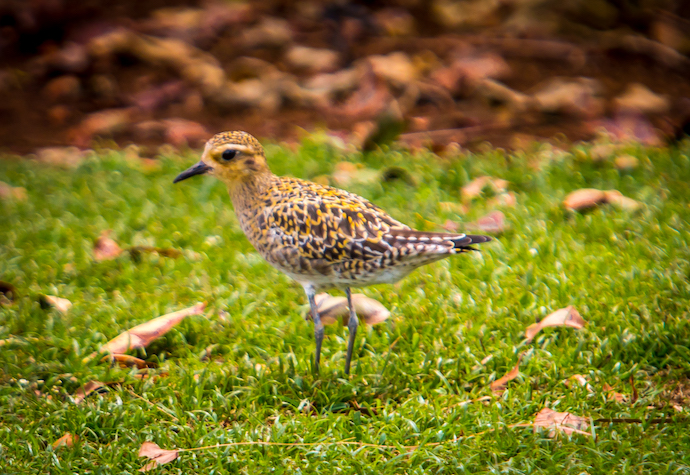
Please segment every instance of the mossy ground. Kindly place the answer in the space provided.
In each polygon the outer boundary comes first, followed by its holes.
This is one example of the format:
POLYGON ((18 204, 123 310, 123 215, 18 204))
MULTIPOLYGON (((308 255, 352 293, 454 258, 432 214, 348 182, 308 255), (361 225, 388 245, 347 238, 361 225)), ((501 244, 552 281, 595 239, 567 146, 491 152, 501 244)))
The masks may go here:
POLYGON ((494 151, 452 159, 392 150, 367 155, 342 153, 314 137, 297 150, 268 146, 269 161, 276 172, 309 179, 332 173, 337 162, 348 160, 376 170, 399 165, 411 173, 412 180, 364 180, 347 186, 416 228, 436 230, 431 223, 473 220, 492 209, 487 196, 474 201, 467 216, 458 216, 440 202, 461 202, 460 187, 481 174, 505 178, 518 199, 516 208, 502 208, 511 228, 481 251, 424 267, 398 284, 364 289, 394 313, 386 323, 360 331, 351 378, 342 374, 348 330, 339 325, 326 328, 321 376, 312 374, 313 329, 303 318, 306 300, 300 287, 265 263, 242 235, 224 187, 212 178, 197 178, 172 186, 174 175, 199 159, 191 153, 159 157, 159 166, 148 169, 117 151, 103 151, 68 171, 9 156, 0 161, 0 181, 27 188, 27 200, 0 200, 0 279, 17 287, 17 302, 0 307, 0 391, 0 473, 134 473, 147 462, 136 455, 144 440, 169 448, 189 448, 232 442, 324 442, 316 446, 236 446, 182 453, 179 459, 155 470, 165 473, 690 473, 689 405, 678 394, 690 385, 690 281, 690 148, 652 149, 631 146, 621 151, 638 157, 641 165, 631 172, 618 172, 610 161, 593 164, 584 145, 562 154, 545 145, 513 154, 494 151), (139 379, 136 371, 85 358, 124 329, 200 301, 209 302, 205 316, 191 316, 140 354, 160 377, 139 379), (671 419, 661 423, 595 423, 590 434, 551 438, 515 424, 531 422, 543 406, 591 418, 671 419), (584 187, 616 190, 645 204, 636 214, 604 206, 584 215, 566 212, 560 203, 569 191, 584 187), (184 251, 178 260, 149 253, 96 263, 92 251, 93 240, 107 228, 121 245, 147 245, 184 251), (526 326, 566 305, 574 305, 588 322, 586 329, 548 328, 529 344, 523 337, 526 326), (489 402, 469 402, 491 394, 489 384, 512 368, 523 352, 520 376, 489 402), (92 379, 113 384, 76 405, 67 396, 92 379), (39 305, 40 294, 68 298, 74 305, 66 315, 39 305), (73 447, 53 449, 50 445, 68 431, 80 438, 73 447), (563 382, 577 373, 587 377, 593 391, 563 382), (602 389, 605 383, 628 398, 618 403, 602 389), (399 449, 337 444, 340 440, 399 447, 399 449))

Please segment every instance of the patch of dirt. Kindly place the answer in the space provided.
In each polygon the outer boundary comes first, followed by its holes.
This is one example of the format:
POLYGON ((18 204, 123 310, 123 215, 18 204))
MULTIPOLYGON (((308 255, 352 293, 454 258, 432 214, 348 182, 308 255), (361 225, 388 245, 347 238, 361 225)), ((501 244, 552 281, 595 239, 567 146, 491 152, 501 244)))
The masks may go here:
POLYGON ((326 128, 356 146, 365 148, 397 137, 412 147, 429 146, 439 152, 452 142, 471 149, 486 141, 497 147, 518 148, 532 141, 566 142, 591 139, 603 130, 615 140, 660 144, 677 139, 690 131, 690 9, 678 2, 646 2, 644 6, 626 2, 554 2, 487 3, 480 0, 412 2, 310 2, 264 1, 247 3, 182 0, 124 0, 107 7, 96 1, 48 0, 31 2, 8 2, 0 6, 0 151, 28 153, 42 147, 75 145, 84 149, 101 139, 148 145, 152 155, 159 144, 200 146, 207 136, 222 130, 242 129, 260 137, 290 141, 299 137, 302 129, 326 128))

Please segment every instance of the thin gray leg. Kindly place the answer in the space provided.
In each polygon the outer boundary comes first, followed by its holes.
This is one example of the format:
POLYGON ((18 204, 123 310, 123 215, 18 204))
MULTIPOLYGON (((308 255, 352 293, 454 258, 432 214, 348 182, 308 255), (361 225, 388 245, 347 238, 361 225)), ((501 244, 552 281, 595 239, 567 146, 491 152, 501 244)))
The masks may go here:
POLYGON ((305 287, 305 291, 307 295, 310 306, 312 319, 314 324, 314 329, 316 346, 315 357, 315 372, 319 374, 320 366, 320 359, 322 344, 324 336, 324 326, 318 313, 315 301, 315 290, 311 287, 305 287))
POLYGON ((357 334, 358 320, 352 300, 351 292, 350 288, 346 288, 346 292, 350 314, 349 316, 348 327, 350 333, 349 336, 346 359, 345 368, 345 374, 350 374, 350 369, 351 361, 356 335, 357 334))

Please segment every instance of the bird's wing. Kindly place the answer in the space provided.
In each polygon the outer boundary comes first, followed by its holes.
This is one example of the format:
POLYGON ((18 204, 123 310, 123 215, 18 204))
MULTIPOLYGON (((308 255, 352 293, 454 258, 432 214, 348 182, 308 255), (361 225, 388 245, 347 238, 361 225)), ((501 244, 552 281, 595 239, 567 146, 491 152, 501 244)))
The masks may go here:
POLYGON ((319 260, 319 265, 328 265, 349 260, 365 261, 382 258, 397 261, 431 262, 447 255, 472 250, 471 245, 491 240, 488 236, 415 231, 391 217, 384 211, 362 197, 345 191, 294 179, 280 183, 280 187, 273 190, 272 204, 266 217, 273 249, 291 259, 319 260))
POLYGON ((345 191, 295 179, 285 182, 271 190, 271 205, 267 209, 267 225, 271 239, 279 247, 298 249, 300 257, 310 259, 324 259, 328 262, 333 263, 349 259, 359 259, 366 260, 380 257, 390 249, 385 237, 393 230, 409 230, 409 227, 392 218, 384 211, 363 198, 345 191))

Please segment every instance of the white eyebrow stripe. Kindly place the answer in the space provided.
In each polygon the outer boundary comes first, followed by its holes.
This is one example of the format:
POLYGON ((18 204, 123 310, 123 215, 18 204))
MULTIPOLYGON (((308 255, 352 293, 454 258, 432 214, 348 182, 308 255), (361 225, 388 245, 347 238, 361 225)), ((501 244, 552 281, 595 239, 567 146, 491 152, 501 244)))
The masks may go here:
POLYGON ((223 148, 223 151, 228 150, 233 150, 241 152, 254 152, 253 148, 244 145, 236 144, 227 144, 227 146, 223 148))

